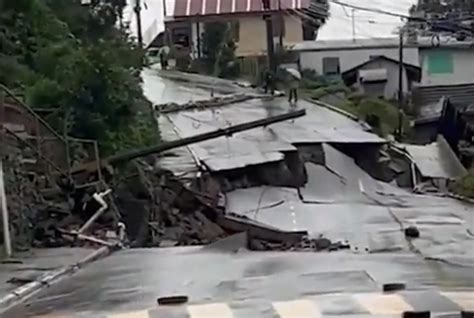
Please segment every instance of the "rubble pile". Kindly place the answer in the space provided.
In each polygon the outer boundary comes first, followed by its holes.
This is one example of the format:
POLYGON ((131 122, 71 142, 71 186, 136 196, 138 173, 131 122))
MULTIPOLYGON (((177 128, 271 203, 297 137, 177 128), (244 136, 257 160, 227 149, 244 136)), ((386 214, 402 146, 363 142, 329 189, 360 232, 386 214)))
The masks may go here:
POLYGON ((343 242, 339 241, 333 242, 328 239, 323 237, 315 238, 310 238, 306 236, 301 241, 295 242, 286 242, 280 243, 256 239, 251 239, 249 242, 249 249, 257 251, 289 251, 312 252, 335 251, 341 250, 350 249, 350 245, 347 241, 343 242))
POLYGON ((154 168, 143 161, 137 160, 120 171, 121 178, 114 186, 114 195, 117 205, 127 229, 127 233, 132 246, 175 246, 208 244, 228 235, 216 222, 216 207, 212 204, 216 201, 209 198, 209 193, 201 194, 185 186, 169 172, 154 168))

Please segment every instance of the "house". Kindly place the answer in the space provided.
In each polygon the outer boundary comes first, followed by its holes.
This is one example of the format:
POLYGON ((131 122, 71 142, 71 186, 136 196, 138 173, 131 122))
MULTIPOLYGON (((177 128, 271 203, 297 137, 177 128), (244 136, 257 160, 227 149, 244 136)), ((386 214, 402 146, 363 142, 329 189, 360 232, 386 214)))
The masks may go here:
MULTIPOLYGON (((361 64, 354 67, 342 73, 342 77, 346 85, 354 87, 361 93, 375 97, 381 97, 389 100, 397 98, 399 87, 399 62, 386 56, 378 56, 370 59, 361 64)), ((403 70, 403 90, 404 94, 408 94, 415 82, 419 82, 421 78, 421 68, 415 65, 404 63, 403 70)))
POLYGON ((216 21, 231 22, 232 28, 232 35, 237 45, 236 52, 236 57, 255 57, 265 55, 267 50, 266 31, 266 23, 263 17, 264 13, 272 15, 275 44, 279 43, 286 45, 314 39, 318 25, 315 25, 315 20, 324 18, 324 14, 317 16, 311 6, 317 0, 270 0, 270 10, 264 10, 263 0, 175 0, 171 15, 166 17, 165 22, 167 30, 171 33, 172 42, 188 48, 193 58, 201 57, 203 53, 202 42, 202 37, 205 30, 206 23, 216 21))
MULTIPOLYGON (((318 74, 328 76, 340 76, 344 73, 376 57, 383 56, 398 61, 399 59, 399 42, 398 38, 375 38, 373 39, 357 39, 356 41, 350 40, 305 41, 297 44, 292 47, 292 51, 297 52, 299 56, 299 61, 301 69, 315 70, 318 74)), ((420 65, 418 47, 407 45, 404 50, 404 61, 408 64, 417 66, 420 65)))
MULTIPOLYGON (((404 63, 422 67, 420 86, 470 84, 474 83, 474 41, 459 41, 451 37, 420 37, 405 41, 404 52, 404 63)), ((327 40, 305 41, 294 45, 291 49, 299 54, 300 68, 313 70, 322 75, 339 75, 377 56, 383 56, 399 61, 399 38, 374 38, 372 39, 342 40, 327 40)))
POLYGON ((474 84, 474 41, 458 41, 451 38, 430 38, 423 41, 419 41, 419 50, 420 62, 423 72, 421 86, 440 86, 449 85, 474 84))

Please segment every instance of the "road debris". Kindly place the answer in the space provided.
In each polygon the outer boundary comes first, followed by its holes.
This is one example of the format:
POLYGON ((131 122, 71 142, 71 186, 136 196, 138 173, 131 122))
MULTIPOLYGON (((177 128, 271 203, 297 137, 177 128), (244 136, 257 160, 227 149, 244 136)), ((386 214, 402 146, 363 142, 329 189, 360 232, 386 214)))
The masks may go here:
POLYGON ((417 227, 415 226, 410 226, 406 228, 404 232, 405 232, 405 236, 408 238, 418 238, 420 237, 420 233, 417 227))

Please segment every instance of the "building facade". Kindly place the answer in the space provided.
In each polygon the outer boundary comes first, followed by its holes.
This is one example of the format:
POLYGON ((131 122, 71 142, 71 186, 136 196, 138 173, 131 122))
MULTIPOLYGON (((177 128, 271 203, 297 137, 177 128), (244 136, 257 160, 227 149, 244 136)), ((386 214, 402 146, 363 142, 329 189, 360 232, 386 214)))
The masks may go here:
MULTIPOLYGON (((409 64, 422 67, 422 74, 420 85, 425 86, 472 84, 474 80, 474 41, 458 41, 452 38, 438 39, 430 38, 418 38, 414 42, 405 44, 403 61, 409 64)), ((313 70, 322 75, 330 75, 341 74, 377 56, 384 56, 397 61, 399 60, 399 38, 381 38, 379 39, 359 39, 355 41, 349 40, 323 41, 310 41, 297 44, 292 49, 299 53, 300 68, 313 70)))
POLYGON ((273 33, 275 45, 280 43, 285 46, 301 42, 305 40, 314 40, 316 28, 304 21, 301 11, 309 8, 312 0, 288 0, 270 1, 270 9, 265 11, 261 0, 176 0, 172 15, 165 20, 166 28, 170 31, 173 42, 189 48, 193 58, 197 58, 203 54, 202 47, 202 38, 207 23, 214 22, 226 22, 232 25, 232 33, 237 47, 236 52, 237 57, 260 56, 266 54, 267 49, 266 32, 266 23, 264 19, 264 14, 271 15, 273 22, 273 33))
MULTIPOLYGON (((359 92, 375 97, 381 97, 390 100, 398 99, 399 81, 399 73, 400 69, 398 61, 384 56, 380 56, 371 59, 347 71, 342 74, 345 84, 356 88, 359 92)), ((404 63, 402 71, 403 85, 404 96, 408 94, 416 83, 420 82, 421 76, 421 69, 417 66, 406 63, 404 63)))
MULTIPOLYGON (((307 69, 316 71, 319 75, 340 75, 345 72, 376 57, 383 56, 396 60, 399 60, 399 43, 398 39, 392 38, 382 38, 380 39, 359 39, 355 41, 350 40, 318 41, 303 42, 294 46, 293 50, 299 53, 300 65, 301 69, 307 69)), ((404 62, 415 65, 419 65, 419 55, 418 48, 409 46, 404 49, 404 62)))
POLYGON ((438 47, 434 46, 422 46, 419 48, 420 62, 423 72, 421 84, 425 86, 451 85, 470 84, 474 84, 474 43, 470 42, 459 42, 450 44, 451 43, 442 44, 438 47))

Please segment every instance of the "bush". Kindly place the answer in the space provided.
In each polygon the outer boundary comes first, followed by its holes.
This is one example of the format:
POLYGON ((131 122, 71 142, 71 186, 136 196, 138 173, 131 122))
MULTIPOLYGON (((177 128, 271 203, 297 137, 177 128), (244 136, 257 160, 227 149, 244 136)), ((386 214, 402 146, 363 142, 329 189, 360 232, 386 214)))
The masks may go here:
POLYGON ((346 94, 350 93, 350 89, 343 84, 340 83, 333 85, 319 88, 312 92, 311 93, 311 98, 316 99, 318 99, 331 94, 339 93, 341 92, 346 94))
POLYGON ((461 179, 456 182, 454 188, 454 192, 457 194, 465 197, 474 199, 474 169, 471 169, 468 175, 461 179))

